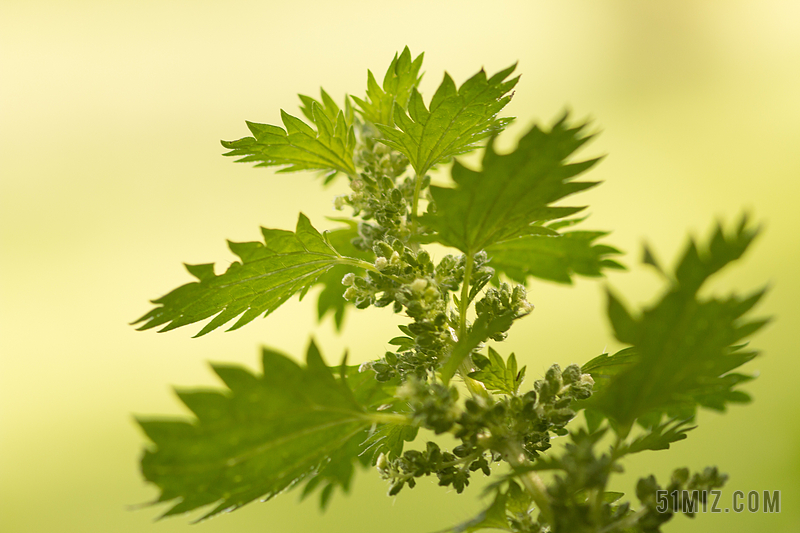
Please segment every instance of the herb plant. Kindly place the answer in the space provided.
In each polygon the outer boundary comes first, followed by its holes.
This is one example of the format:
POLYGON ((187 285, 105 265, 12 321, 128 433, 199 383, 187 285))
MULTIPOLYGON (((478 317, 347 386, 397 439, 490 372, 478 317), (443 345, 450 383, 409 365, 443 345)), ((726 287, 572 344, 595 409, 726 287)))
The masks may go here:
POLYGON ((621 269, 615 248, 598 242, 606 233, 576 229, 582 207, 562 205, 561 200, 598 184, 578 178, 599 161, 574 156, 593 135, 565 114, 548 127, 533 126, 510 153, 497 153, 494 139, 512 120, 498 117, 518 81, 514 65, 489 77, 482 70, 458 87, 447 73, 427 105, 417 89, 423 56, 413 59, 408 47, 393 59, 381 85, 369 71, 366 98, 346 97, 342 107, 323 90, 319 100, 301 95, 303 119, 281 112, 283 127, 247 122, 251 136, 222 144, 237 161, 280 167, 279 172, 319 171, 325 183, 343 176, 353 192, 335 199, 335 207, 353 216, 337 218, 340 228, 322 233, 301 213, 295 230, 262 229, 263 242, 229 243, 238 260, 219 275, 212 264, 185 265, 196 279, 153 301, 155 307, 137 321, 141 328, 166 331, 209 319, 196 335, 201 336, 233 321, 230 331, 271 313, 291 297, 319 286, 319 320, 330 313, 340 330, 349 308, 392 307, 401 319, 400 335, 387 341, 394 348, 368 364, 328 366, 312 340, 302 365, 275 350, 263 349, 263 374, 228 365, 213 365, 226 390, 179 390, 178 397, 196 416, 185 420, 143 418, 138 421, 150 441, 140 463, 145 479, 160 488, 159 502, 170 502, 165 517, 205 507, 201 520, 300 485, 304 496, 317 491, 323 509, 335 491, 348 491, 356 468, 374 466, 394 496, 429 475, 461 494, 475 475, 493 476, 488 507, 454 531, 498 529, 516 532, 653 532, 685 507, 670 498, 667 509, 657 508, 657 491, 708 490, 720 487, 727 478, 713 467, 694 473, 679 467, 668 481, 642 476, 635 488, 636 504, 606 488, 624 456, 664 449, 688 436, 698 406, 723 411, 727 405, 750 400, 738 387, 752 377, 734 371, 757 355, 742 342, 767 322, 745 317, 765 291, 746 296, 709 297, 698 294, 708 278, 744 253, 758 232, 745 217, 733 228, 716 227, 706 243, 690 240, 673 271, 666 270, 646 248, 643 260, 663 277, 666 287, 659 300, 633 313, 609 290, 607 312, 616 338, 628 348, 564 368, 554 365, 530 385, 514 354, 504 354, 501 343, 514 323, 532 313, 524 285, 536 278, 569 285, 575 276, 601 277, 606 269, 621 269), (432 185, 429 171, 452 161, 452 186, 432 185), (452 159, 484 145, 479 171, 452 159), (432 438, 449 432, 460 444, 445 450, 432 438), (425 247, 435 242, 455 251, 436 259, 425 247), (563 437, 565 446, 550 447, 554 437, 563 437))

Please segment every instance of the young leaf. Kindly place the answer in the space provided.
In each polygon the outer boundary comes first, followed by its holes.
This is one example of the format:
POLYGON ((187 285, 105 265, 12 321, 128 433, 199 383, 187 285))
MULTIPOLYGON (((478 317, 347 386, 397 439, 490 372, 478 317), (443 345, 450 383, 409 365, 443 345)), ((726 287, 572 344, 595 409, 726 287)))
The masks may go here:
POLYGON ((353 153, 355 146, 355 136, 352 124, 352 111, 348 111, 349 119, 336 105, 324 91, 322 91, 323 103, 302 95, 303 112, 315 126, 316 130, 301 120, 281 110, 281 117, 286 129, 276 126, 250 122, 246 123, 253 136, 233 141, 221 141, 223 147, 232 150, 223 155, 238 157, 237 162, 258 162, 257 167, 276 166, 284 167, 277 172, 290 172, 302 170, 324 170, 344 173, 352 176, 356 173, 353 161, 353 153))
MULTIPOLYGON (((508 395, 512 395, 516 394, 523 379, 525 374, 525 367, 518 371, 516 359, 514 354, 509 355, 507 364, 502 358, 493 348, 489 347, 488 352, 489 356, 482 367, 479 363, 480 370, 470 373, 468 376, 483 383, 487 390, 500 392, 508 395)), ((472 359, 477 363, 475 360, 475 354, 472 359)))
POLYGON ((698 405, 723 411, 727 403, 747 401, 747 395, 733 388, 749 377, 730 372, 758 355, 753 351, 743 351, 738 342, 760 329, 768 321, 747 319, 743 316, 763 297, 763 290, 746 297, 730 296, 723 299, 716 298, 702 299, 696 294, 708 277, 741 256, 756 236, 758 230, 749 228, 745 216, 735 232, 727 236, 721 227, 717 227, 706 250, 701 251, 692 239, 676 269, 674 284, 661 300, 645 310, 640 317, 633 317, 618 299, 609 291, 608 313, 618 340, 632 345, 636 355, 631 362, 614 375, 606 386, 587 401, 592 408, 615 420, 624 433, 637 418, 666 412, 669 416, 692 417, 698 405))
POLYGON ((341 256, 311 224, 305 215, 300 214, 295 232, 262 228, 265 242, 229 243, 230 250, 240 258, 240 262, 234 262, 223 275, 215 275, 212 264, 186 265, 187 270, 199 280, 186 284, 153 301, 157 306, 133 323, 143 323, 138 329, 144 330, 167 324, 160 331, 167 331, 217 315, 196 336, 201 336, 238 317, 237 321, 229 330, 237 329, 263 313, 265 317, 296 293, 304 294, 322 274, 339 264, 353 264, 356 259, 341 256))
POLYGON ((516 64, 487 79, 485 72, 481 70, 457 89, 452 79, 447 74, 431 100, 429 110, 425 105, 417 89, 412 87, 407 112, 399 105, 394 105, 393 116, 395 127, 391 124, 377 124, 378 128, 383 135, 382 142, 406 155, 418 176, 423 176, 436 164, 447 161, 454 156, 471 151, 478 142, 504 129, 511 119, 500 119, 495 116, 511 100, 509 93, 517 83, 519 77, 504 81, 516 68, 516 64))
POLYGON ((522 236, 491 245, 485 249, 491 258, 491 265, 497 273, 502 273, 515 281, 525 284, 529 276, 560 283, 571 284, 573 276, 599 277, 603 275, 603 269, 624 269, 624 267, 607 256, 621 254, 619 250, 607 245, 593 243, 607 232, 571 231, 554 236, 533 234, 522 236))
POLYGON ((360 113, 365 120, 373 124, 394 125, 392 114, 395 103, 401 110, 406 110, 412 90, 416 88, 421 78, 419 74, 424 54, 420 54, 412 62, 410 49, 406 46, 400 56, 396 54, 385 75, 382 89, 378 84, 372 72, 368 70, 368 80, 367 99, 365 100, 352 96, 353 101, 361 108, 360 113))
POLYGON ((264 375, 257 376, 238 366, 213 365, 213 369, 229 389, 220 391, 207 390, 179 391, 179 398, 197 417, 193 420, 138 419, 140 425, 153 444, 142 456, 142 471, 145 478, 159 487, 161 494, 157 502, 177 501, 162 517, 171 516, 209 505, 216 504, 201 520, 226 510, 236 509, 258 498, 268 499, 302 480, 319 474, 328 485, 348 488, 356 455, 339 457, 343 449, 352 452, 351 443, 365 438, 371 422, 367 412, 355 399, 376 394, 362 387, 376 389, 380 386, 371 373, 356 390, 335 378, 312 342, 307 353, 307 366, 301 367, 286 356, 267 349, 263 351, 264 375), (329 457, 338 457, 335 468, 327 468, 329 457))
MULTIPOLYGON (((593 159, 575 163, 566 163, 567 159, 592 137, 583 135, 584 125, 569 127, 566 113, 547 133, 535 125, 520 141, 516 150, 506 155, 495 153, 492 140, 486 148, 481 171, 473 171, 455 161, 452 173, 456 188, 431 187, 431 194, 436 206, 436 213, 423 215, 423 223, 438 233, 438 242, 473 254, 494 244, 535 232, 553 234, 553 230, 531 224, 562 218, 580 211, 584 207, 554 207, 549 204, 593 186, 598 182, 577 182, 571 180, 593 166, 599 159, 593 159)), ((611 254, 611 249, 601 251, 611 254)))

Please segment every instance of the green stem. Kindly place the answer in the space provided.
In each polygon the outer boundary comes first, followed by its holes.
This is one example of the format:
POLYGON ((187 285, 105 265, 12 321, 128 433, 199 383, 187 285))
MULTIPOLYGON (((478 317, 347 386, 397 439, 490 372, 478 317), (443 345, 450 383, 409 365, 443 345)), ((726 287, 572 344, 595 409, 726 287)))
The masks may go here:
POLYGON ((413 425, 413 422, 411 418, 405 415, 396 413, 364 413, 363 418, 370 421, 381 424, 406 425, 413 425))
MULTIPOLYGON (((459 324, 458 339, 461 340, 465 338, 467 333, 466 317, 469 306, 469 291, 471 278, 473 267, 473 253, 467 253, 465 259, 466 260, 464 277, 459 304, 459 324)), ((473 371, 471 358, 468 353, 461 362, 459 366, 458 371, 463 379, 468 390, 474 396, 486 396, 489 394, 482 383, 469 377, 469 373, 473 371)))
POLYGON ((460 340, 466 336, 466 317, 469 305, 469 291, 471 278, 473 267, 473 253, 468 253, 465 257, 465 268, 464 277, 462 285, 461 296, 459 302, 459 324, 458 339, 460 340))
POLYGON ((421 187, 423 179, 419 174, 415 174, 415 187, 413 196, 411 212, 413 229, 415 229, 420 194, 421 192, 421 187))
MULTIPOLYGON (((550 503, 550 499, 543 481, 534 471, 528 471, 520 474, 519 478, 527 492, 528 492, 539 509, 542 516, 547 523, 553 525, 553 512, 550 503)), ((509 441, 503 451, 507 460, 511 466, 517 469, 524 469, 530 465, 520 444, 515 441, 509 441)))

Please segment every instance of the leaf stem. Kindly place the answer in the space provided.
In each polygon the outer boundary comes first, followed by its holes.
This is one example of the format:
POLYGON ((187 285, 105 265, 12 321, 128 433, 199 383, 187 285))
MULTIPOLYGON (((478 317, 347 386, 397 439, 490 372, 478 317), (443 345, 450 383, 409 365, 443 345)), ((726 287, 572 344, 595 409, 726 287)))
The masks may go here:
POLYGON ((473 267, 473 253, 467 253, 465 257, 465 269, 464 276, 459 304, 459 325, 458 338, 460 340, 466 336, 466 317, 469 305, 469 289, 473 267))
POLYGON ((421 192, 421 187, 423 179, 421 175, 418 172, 415 176, 415 185, 413 197, 412 202, 411 214, 412 218, 412 230, 416 230, 416 223, 419 199, 421 192))
POLYGON ((368 420, 377 423, 382 424, 405 425, 413 425, 413 422, 411 418, 405 415, 397 413, 391 413, 371 412, 369 413, 364 413, 363 417, 368 420))
MULTIPOLYGON (((459 324, 458 339, 460 340, 466 337, 467 333, 466 315, 469 308, 469 289, 473 267, 473 253, 468 253, 465 257, 465 271, 459 303, 459 324)), ((485 386, 480 382, 469 377, 469 373, 474 370, 472 366, 470 354, 467 353, 459 365, 458 371, 470 393, 474 396, 488 396, 485 386)))

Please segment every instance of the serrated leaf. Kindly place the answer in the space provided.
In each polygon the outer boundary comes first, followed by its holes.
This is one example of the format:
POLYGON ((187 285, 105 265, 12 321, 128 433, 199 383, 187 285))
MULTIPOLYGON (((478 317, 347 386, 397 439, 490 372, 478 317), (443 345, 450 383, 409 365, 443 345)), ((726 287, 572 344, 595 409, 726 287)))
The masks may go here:
POLYGON ((607 245, 593 243, 599 238, 605 236, 607 232, 571 231, 552 236, 542 235, 525 235, 488 246, 485 250, 491 258, 491 265, 497 273, 501 273, 515 281, 525 284, 530 276, 559 283, 572 284, 574 275, 589 277, 601 277, 605 269, 624 269, 624 267, 608 257, 622 253, 617 249, 607 245))
POLYGON ((605 389, 611 379, 635 362, 637 358, 635 349, 629 347, 621 350, 612 355, 605 353, 598 356, 583 365, 581 371, 590 374, 594 381, 593 391, 596 393, 605 389))
MULTIPOLYGON (((436 206, 436 213, 423 215, 423 223, 438 233, 438 242, 473 254, 494 244, 523 236, 540 229, 536 224, 569 216, 579 211, 584 207, 555 207, 550 204, 593 186, 598 182, 578 182, 573 179, 595 165, 598 158, 574 163, 566 161, 592 137, 583 134, 586 124, 571 128, 567 123, 568 116, 564 115, 546 132, 535 126, 522 138, 514 151, 504 156, 495 152, 493 139, 487 146, 480 171, 470 170, 456 161, 452 169, 455 188, 431 187, 431 194, 436 206)), ((611 254, 612 248, 604 251, 611 254)))
POLYGON ((300 119, 281 110, 281 116, 285 129, 277 126, 250 122, 246 123, 253 136, 233 141, 221 141, 222 146, 230 150, 225 156, 238 157, 237 162, 256 162, 256 167, 278 166, 283 167, 278 172, 290 172, 304 170, 324 170, 344 173, 352 176, 356 173, 353 161, 353 153, 356 143, 351 110, 341 111, 323 89, 321 102, 303 95, 299 96, 303 104, 301 110, 317 129, 311 127, 300 119))
POLYGON ((694 419, 679 419, 673 418, 667 420, 663 423, 657 424, 648 430, 642 435, 638 436, 615 453, 618 456, 635 453, 648 450, 660 450, 669 449, 671 444, 678 441, 683 440, 687 437, 686 433, 696 428, 696 426, 690 426, 694 419))
POLYGON ((133 323, 143 323, 138 329, 143 330, 165 325, 160 331, 167 331, 215 316, 196 336, 201 336, 238 317, 237 321, 229 330, 237 329, 263 313, 265 317, 296 293, 304 294, 321 275, 340 264, 351 264, 355 259, 341 256, 311 224, 307 218, 300 214, 295 232, 261 228, 265 242, 228 243, 231 250, 241 260, 233 263, 222 275, 214 275, 213 265, 187 265, 187 269, 199 280, 184 285, 153 301, 157 306, 133 323))
POLYGON ((484 529, 496 529, 512 531, 506 515, 506 507, 508 498, 507 493, 498 490, 492 504, 473 518, 452 528, 452 531, 456 533, 470 533, 484 529))
POLYGON ((489 347, 488 350, 488 363, 479 370, 469 374, 470 377, 483 383, 487 390, 492 391, 497 391, 509 395, 516 395, 525 373, 525 367, 518 371, 515 355, 513 353, 509 355, 507 364, 503 359, 493 348, 489 347))
MULTIPOLYGON (((310 476, 302 491, 302 497, 306 498, 318 488, 320 508, 325 510, 337 486, 345 493, 349 491, 356 466, 367 467, 371 464, 368 455, 364 453, 363 442, 367 433, 356 434, 345 444, 330 455, 321 465, 318 471, 310 476)), ((347 366, 344 361, 339 367, 330 369, 339 373, 341 382, 346 388, 345 394, 351 394, 351 400, 369 411, 374 411, 394 398, 384 390, 376 380, 374 371, 370 370, 360 371, 360 366, 347 366)), ((382 425, 377 428, 377 432, 386 427, 395 427, 382 425)))
POLYGON ((382 89, 378 84, 372 72, 368 70, 368 86, 365 100, 355 97, 351 97, 356 103, 360 109, 360 113, 365 120, 374 124, 394 125, 392 114, 395 104, 403 110, 407 109, 408 102, 412 89, 416 88, 422 76, 418 74, 422 64, 424 53, 412 60, 410 49, 406 46, 400 55, 395 55, 384 77, 382 89))
POLYGON ((739 342, 762 327, 767 320, 751 320, 743 316, 763 297, 764 289, 746 297, 732 295, 726 298, 700 298, 697 293, 709 277, 742 255, 757 234, 757 230, 749 228, 745 217, 733 233, 727 235, 719 225, 706 248, 701 250, 692 238, 677 266, 673 285, 659 301, 645 309, 641 316, 633 316, 616 296, 609 292, 608 313, 617 339, 631 345, 636 354, 631 363, 612 376, 608 384, 588 400, 589 405, 615 421, 625 433, 636 419, 666 413, 669 417, 691 418, 699 405, 723 411, 729 402, 746 401, 747 396, 733 388, 750 377, 731 372, 757 355, 755 351, 743 351, 739 342))
POLYGON ((363 454, 370 459, 373 465, 376 463, 378 456, 382 453, 386 455, 390 460, 397 458, 402 454, 405 442, 411 442, 416 438, 419 428, 415 426, 390 424, 386 424, 381 426, 371 433, 361 445, 363 449, 363 454))
MULTIPOLYGON (((210 505, 215 506, 200 519, 204 519, 223 511, 235 509, 257 499, 268 499, 302 480, 324 471, 323 481, 347 488, 356 456, 349 456, 350 468, 334 472, 327 468, 329 457, 335 457, 353 441, 365 438, 367 429, 372 424, 368 413, 354 398, 374 393, 364 390, 358 392, 333 376, 313 342, 308 349, 306 367, 301 367, 283 354, 267 349, 263 351, 264 374, 258 376, 241 367, 215 364, 212 368, 229 389, 181 391, 178 396, 197 418, 181 420, 139 418, 139 423, 153 444, 142 456, 142 471, 145 479, 157 485, 161 492, 158 502, 174 502, 173 506, 162 516, 170 516, 210 505)), ((381 386, 374 379, 362 382, 374 388, 381 386)))
POLYGON ((418 176, 424 176, 434 165, 447 161, 454 156, 468 152, 475 148, 478 142, 504 129, 511 119, 497 118, 497 114, 511 100, 509 93, 518 81, 518 77, 505 81, 517 65, 513 65, 488 79, 482 69, 457 89, 447 73, 427 108, 416 88, 412 87, 406 112, 402 106, 394 105, 393 113, 394 125, 388 123, 376 124, 383 137, 382 142, 406 155, 418 176))

